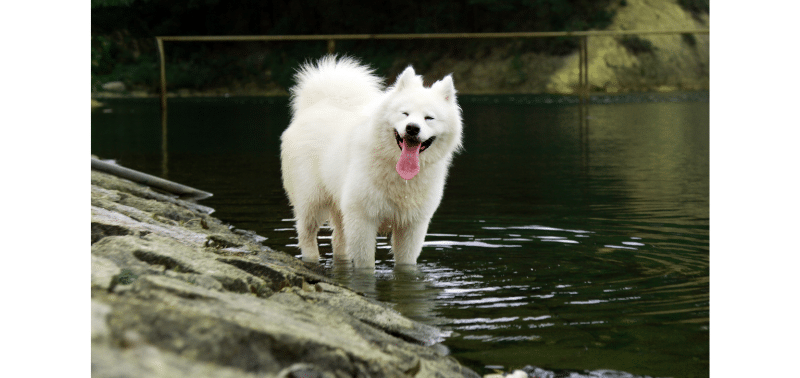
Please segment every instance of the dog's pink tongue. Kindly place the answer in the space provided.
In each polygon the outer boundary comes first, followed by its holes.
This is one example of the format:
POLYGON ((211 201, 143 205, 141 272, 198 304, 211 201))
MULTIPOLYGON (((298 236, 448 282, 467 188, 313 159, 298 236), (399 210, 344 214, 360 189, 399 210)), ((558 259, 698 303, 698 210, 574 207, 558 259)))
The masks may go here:
POLYGON ((419 155, 421 144, 417 144, 413 146, 407 146, 405 139, 402 142, 402 150, 400 159, 396 166, 396 170, 401 177, 406 180, 410 180, 418 174, 420 170, 419 159, 419 155))

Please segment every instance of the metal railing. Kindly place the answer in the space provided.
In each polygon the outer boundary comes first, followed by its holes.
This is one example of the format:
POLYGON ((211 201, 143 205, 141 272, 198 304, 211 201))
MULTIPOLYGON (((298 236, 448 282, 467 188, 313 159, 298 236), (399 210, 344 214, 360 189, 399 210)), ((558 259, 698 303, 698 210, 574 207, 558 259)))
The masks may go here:
POLYGON ((160 58, 161 102, 162 110, 166 110, 167 83, 166 79, 164 42, 209 42, 232 41, 328 41, 328 53, 334 53, 336 40, 401 40, 424 39, 495 39, 573 37, 580 38, 579 51, 579 90, 582 96, 588 95, 589 74, 588 69, 589 65, 588 53, 589 37, 610 36, 643 35, 698 34, 710 34, 708 28, 698 30, 656 30, 597 31, 553 32, 521 32, 499 33, 449 33, 427 34, 343 34, 321 35, 285 35, 263 36, 157 36, 156 40, 160 58))
MULTIPOLYGON (((166 70, 164 42, 215 42, 238 41, 327 41, 328 53, 335 53, 336 40, 408 40, 431 39, 514 39, 568 37, 579 38, 579 83, 578 90, 581 105, 587 104, 589 99, 589 60, 588 55, 589 37, 604 37, 638 35, 706 34, 710 34, 709 29, 695 29, 691 30, 656 30, 596 31, 552 32, 521 32, 499 33, 449 33, 427 34, 347 34, 313 35, 223 36, 161 36, 155 37, 159 53, 160 67, 162 137, 163 169, 163 176, 167 178, 167 91, 166 70)), ((581 112, 585 111, 582 105, 581 112)))

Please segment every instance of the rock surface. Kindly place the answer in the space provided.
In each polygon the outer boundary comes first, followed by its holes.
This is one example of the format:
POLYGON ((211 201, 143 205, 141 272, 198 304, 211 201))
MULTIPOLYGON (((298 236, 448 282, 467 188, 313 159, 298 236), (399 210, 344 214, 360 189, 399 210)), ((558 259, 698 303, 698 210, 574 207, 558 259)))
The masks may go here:
MULTIPOLYGON (((644 35, 627 37, 653 47, 650 51, 632 51, 625 47, 625 37, 590 37, 588 50, 589 82, 591 90, 611 93, 634 90, 644 91, 699 90, 709 88, 709 34, 668 34, 664 35, 644 35)), ((627 5, 619 7, 611 25, 606 29, 621 31, 700 30, 709 28, 709 18, 707 14, 696 16, 680 7, 675 0, 626 0, 627 5)), ((553 93, 573 93, 579 86, 579 57, 577 52, 567 57, 563 65, 551 75, 545 91, 553 93)))
POLYGON ((101 172, 92 171, 91 200, 91 303, 92 377, 478 377, 476 373, 461 366, 436 344, 444 337, 440 330, 408 319, 388 307, 332 282, 319 267, 305 264, 289 255, 272 250, 260 244, 263 238, 251 232, 234 229, 209 215, 213 210, 101 172))

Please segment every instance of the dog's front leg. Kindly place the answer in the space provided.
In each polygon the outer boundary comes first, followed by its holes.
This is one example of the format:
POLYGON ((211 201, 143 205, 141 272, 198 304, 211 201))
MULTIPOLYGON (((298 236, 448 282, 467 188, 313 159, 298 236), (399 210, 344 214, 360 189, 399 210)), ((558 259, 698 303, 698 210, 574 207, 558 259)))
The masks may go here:
POLYGON ((344 231, 346 248, 348 257, 352 258, 353 262, 355 268, 374 268, 375 264, 375 259, 376 237, 378 229, 378 225, 377 220, 363 215, 363 213, 356 211, 345 211, 344 216, 344 231))
POLYGON ((428 222, 419 222, 421 223, 402 226, 396 226, 392 233, 391 242, 396 265, 412 265, 416 264, 417 259, 421 252, 421 250, 428 227, 428 222))

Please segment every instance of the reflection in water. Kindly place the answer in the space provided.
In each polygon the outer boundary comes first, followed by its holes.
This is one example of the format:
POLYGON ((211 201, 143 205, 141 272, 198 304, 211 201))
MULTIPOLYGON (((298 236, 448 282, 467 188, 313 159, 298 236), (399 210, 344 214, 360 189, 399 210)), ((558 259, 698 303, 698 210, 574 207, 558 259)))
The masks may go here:
MULTIPOLYGON (((613 376, 708 376, 709 324, 708 113, 707 94, 610 97, 619 103, 603 104, 608 98, 596 98, 583 116, 572 98, 551 96, 461 96, 465 126, 465 151, 455 158, 441 205, 434 216, 416 269, 394 268, 388 238, 379 238, 375 273, 365 274, 331 262, 329 231, 320 232, 320 251, 335 280, 393 306, 406 316, 452 331, 445 343, 460 362, 485 374, 485 365, 498 365, 507 370, 533 365, 540 367, 541 376, 599 376, 609 368, 613 376)), ((170 102, 169 179, 216 194, 202 203, 217 209, 216 217, 269 238, 265 245, 299 255, 289 206, 280 183, 279 136, 289 121, 286 100, 186 100, 170 102)), ((159 105, 135 102, 109 113, 93 112, 92 153, 153 175, 161 172, 159 105)))
POLYGON ((441 291, 430 284, 430 280, 436 280, 439 272, 433 271, 422 272, 417 266, 402 265, 390 268, 380 264, 374 269, 355 269, 352 264, 334 260, 330 258, 320 262, 329 266, 334 281, 373 298, 387 302, 397 311, 407 316, 427 324, 438 324, 437 315, 434 310, 437 296, 441 291), (387 299, 386 293, 392 293, 387 299))

